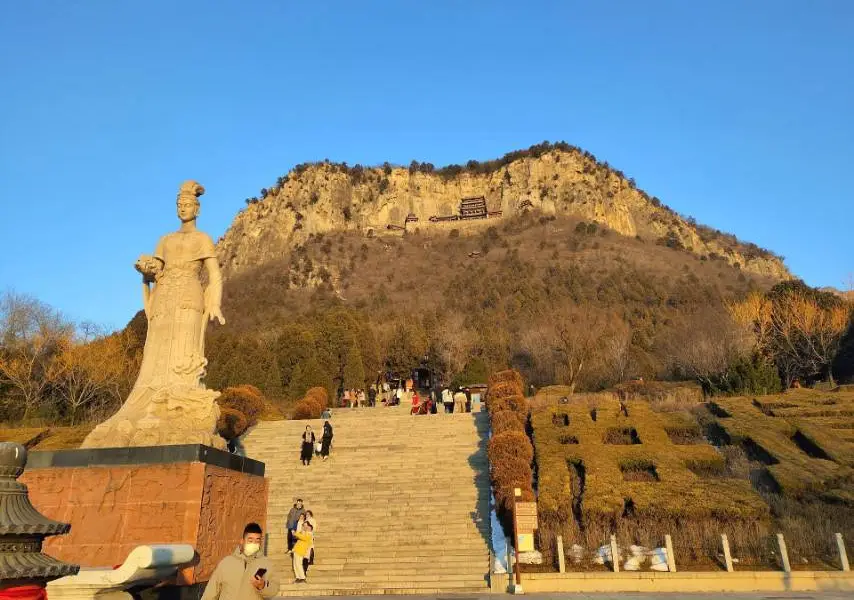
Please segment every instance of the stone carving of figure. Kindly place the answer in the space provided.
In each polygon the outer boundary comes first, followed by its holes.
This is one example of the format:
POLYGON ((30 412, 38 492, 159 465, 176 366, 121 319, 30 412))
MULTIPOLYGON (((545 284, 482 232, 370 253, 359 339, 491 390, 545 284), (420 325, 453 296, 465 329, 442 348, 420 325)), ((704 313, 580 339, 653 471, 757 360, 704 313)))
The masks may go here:
POLYGON ((197 443, 222 448, 225 442, 215 432, 219 409, 215 401, 220 392, 206 389, 201 382, 207 362, 204 356, 204 333, 209 320, 225 321, 221 312, 222 280, 213 242, 209 236, 195 227, 204 188, 192 180, 181 185, 177 200, 177 211, 181 224, 180 229, 161 238, 153 255, 142 255, 134 266, 143 277, 143 303, 148 325, 140 372, 131 393, 119 411, 92 431, 81 447, 91 448, 164 445, 197 443), (203 290, 201 275, 202 269, 206 271, 208 284, 203 290))

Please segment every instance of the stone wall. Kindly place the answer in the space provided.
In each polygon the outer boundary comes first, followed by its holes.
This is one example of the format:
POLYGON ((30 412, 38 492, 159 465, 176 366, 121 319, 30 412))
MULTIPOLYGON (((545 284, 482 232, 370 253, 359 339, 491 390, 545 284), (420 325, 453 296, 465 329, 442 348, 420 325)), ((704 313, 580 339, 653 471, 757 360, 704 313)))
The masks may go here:
MULTIPOLYGON (((618 573, 596 572, 550 573, 531 573, 522 575, 522 587, 526 593, 552 593, 563 592, 586 593, 652 593, 656 594, 677 593, 730 593, 787 592, 854 591, 854 572, 840 572, 795 571, 790 573, 776 572, 745 571, 741 572, 680 572, 668 573, 646 572, 622 572, 618 573)), ((511 574, 493 574, 491 578, 491 591, 497 593, 505 593, 510 583, 511 574)))
POLYGON ((46 539, 44 552, 61 559, 90 567, 114 566, 122 563, 132 549, 141 544, 168 543, 186 543, 194 546, 199 556, 199 563, 181 572, 181 583, 187 584, 207 580, 220 559, 232 551, 239 542, 244 525, 251 521, 265 524, 267 491, 265 478, 200 462, 181 462, 139 465, 34 468, 27 470, 20 480, 27 485, 33 505, 45 515, 72 524, 69 535, 46 539))

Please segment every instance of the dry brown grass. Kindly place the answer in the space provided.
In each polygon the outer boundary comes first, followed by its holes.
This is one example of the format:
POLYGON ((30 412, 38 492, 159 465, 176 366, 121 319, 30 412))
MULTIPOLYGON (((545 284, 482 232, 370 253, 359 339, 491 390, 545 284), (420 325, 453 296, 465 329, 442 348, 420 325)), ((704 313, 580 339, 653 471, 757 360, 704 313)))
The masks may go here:
POLYGON ((674 412, 692 410, 701 404, 704 400, 704 395, 701 386, 694 381, 678 382, 650 381, 642 381, 638 382, 629 382, 617 385, 613 389, 621 400, 646 400, 653 410, 661 412, 674 412))
POLYGON ((31 449, 37 451, 46 450, 55 450, 78 449, 86 437, 94 428, 95 424, 87 424, 83 425, 66 427, 58 427, 50 428, 50 434, 31 449))
POLYGON ((49 435, 50 429, 45 427, 33 427, 31 428, 17 428, 0 429, 0 441, 9 442, 13 442, 21 444, 28 448, 33 446, 44 438, 49 435))

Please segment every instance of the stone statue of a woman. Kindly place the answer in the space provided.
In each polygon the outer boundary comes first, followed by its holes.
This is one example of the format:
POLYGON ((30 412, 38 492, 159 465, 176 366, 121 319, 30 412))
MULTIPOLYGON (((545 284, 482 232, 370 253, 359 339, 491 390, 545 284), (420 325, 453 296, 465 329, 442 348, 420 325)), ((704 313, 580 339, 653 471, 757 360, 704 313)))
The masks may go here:
POLYGON ((143 276, 143 301, 148 327, 140 372, 130 395, 118 412, 91 432, 81 447, 90 448, 190 444, 202 444, 223 448, 225 442, 215 432, 219 411, 215 401, 220 392, 206 389, 200 381, 205 372, 204 333, 209 319, 225 323, 221 310, 222 280, 213 242, 209 236, 195 228, 200 206, 198 198, 205 189, 193 180, 181 185, 177 200, 177 213, 181 223, 180 229, 161 238, 153 256, 142 255, 134 266, 143 276), (203 267, 207 274, 208 285, 203 289, 200 275, 203 267))

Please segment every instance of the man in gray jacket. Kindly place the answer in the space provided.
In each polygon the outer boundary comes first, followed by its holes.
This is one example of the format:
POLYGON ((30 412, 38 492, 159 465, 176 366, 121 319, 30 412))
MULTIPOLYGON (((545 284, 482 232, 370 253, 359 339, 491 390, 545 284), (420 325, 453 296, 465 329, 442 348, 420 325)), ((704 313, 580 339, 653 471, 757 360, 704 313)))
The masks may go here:
POLYGON ((300 518, 305 512, 302 499, 297 499, 295 503, 288 513, 286 520, 287 552, 290 553, 296 541, 294 534, 296 532, 300 518))
POLYGON ((241 545, 230 555, 221 560, 211 577, 205 589, 202 600, 259 600, 276 596, 279 589, 279 581, 268 558, 261 552, 262 536, 262 528, 256 523, 248 523, 244 529, 241 545))

